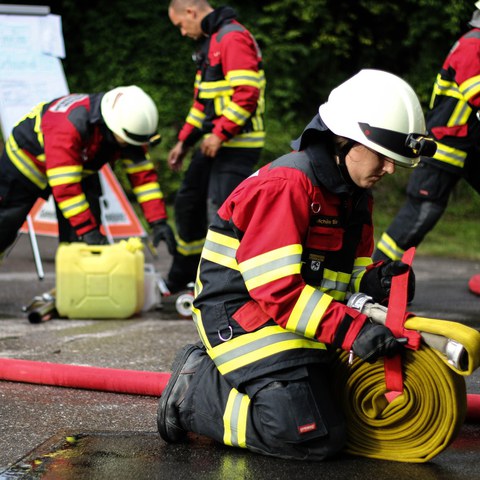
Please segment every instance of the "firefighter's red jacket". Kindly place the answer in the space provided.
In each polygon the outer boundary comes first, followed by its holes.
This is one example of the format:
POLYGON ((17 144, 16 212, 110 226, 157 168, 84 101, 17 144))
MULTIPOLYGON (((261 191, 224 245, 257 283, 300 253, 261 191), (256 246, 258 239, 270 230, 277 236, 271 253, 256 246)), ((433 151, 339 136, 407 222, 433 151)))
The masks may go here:
POLYGON ((26 182, 27 188, 31 188, 46 199, 52 191, 55 200, 63 214, 70 222, 79 236, 97 227, 97 223, 91 211, 80 182, 84 176, 99 171, 104 164, 122 160, 134 192, 148 222, 153 222, 167 217, 165 206, 156 171, 145 147, 129 146, 121 148, 104 122, 100 110, 100 103, 104 93, 96 94, 71 94, 37 106, 15 126, 6 144, 6 152, 19 178, 26 182))
POLYGON ((477 161, 480 138, 480 28, 473 28, 459 39, 454 45, 447 56, 437 77, 434 85, 429 110, 426 116, 427 128, 437 142, 437 150, 433 158, 424 157, 423 161, 430 163, 435 163, 442 168, 457 173, 461 173, 468 155, 473 155, 477 161))
POLYGON ((265 80, 260 49, 251 33, 235 19, 235 13, 230 7, 221 7, 216 9, 202 20, 202 29, 207 36, 200 49, 196 54, 197 68, 194 87, 194 100, 178 139, 192 145, 203 135, 213 133, 223 141, 223 147, 248 148, 261 148, 264 144, 265 133, 263 120, 265 80))
POLYGON ((351 185, 343 179, 329 148, 322 142, 307 146, 305 150, 291 153, 262 168, 240 184, 221 207, 208 232, 198 274, 193 312, 196 325, 207 350, 221 372, 235 385, 267 372, 319 360, 330 345, 348 350, 366 320, 365 316, 345 305, 346 292, 357 292, 366 268, 372 264, 371 255, 373 249, 372 198, 369 191, 351 185))

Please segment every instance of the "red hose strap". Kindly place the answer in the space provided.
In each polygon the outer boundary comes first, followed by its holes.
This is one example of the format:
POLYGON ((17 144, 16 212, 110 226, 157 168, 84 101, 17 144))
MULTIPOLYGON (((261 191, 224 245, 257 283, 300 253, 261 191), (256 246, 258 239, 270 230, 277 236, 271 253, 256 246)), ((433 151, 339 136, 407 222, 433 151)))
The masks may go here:
MULTIPOLYGON (((392 281, 388 305, 386 321, 386 325, 397 338, 403 336, 406 313, 408 289, 408 277, 411 271, 408 271, 403 274, 392 277, 392 281)), ((384 363, 386 387, 388 391, 385 395, 388 401, 390 402, 399 395, 403 394, 402 358, 400 354, 390 358, 385 358, 384 363)), ((415 247, 412 247, 403 254, 402 261, 411 266, 415 252, 415 247)))

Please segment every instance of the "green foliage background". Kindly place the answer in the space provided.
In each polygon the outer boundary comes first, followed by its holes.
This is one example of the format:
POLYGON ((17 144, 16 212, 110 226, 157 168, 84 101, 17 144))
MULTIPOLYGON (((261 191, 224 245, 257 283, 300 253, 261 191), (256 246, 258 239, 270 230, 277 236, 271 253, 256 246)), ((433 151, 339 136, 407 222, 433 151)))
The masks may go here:
MULTIPOLYGON (((299 134, 332 88, 362 68, 379 68, 398 74, 411 83, 426 109, 434 79, 446 55, 458 36, 468 29, 468 22, 474 9, 474 0, 290 0, 232 0, 227 3, 238 11, 239 18, 254 34, 263 52, 267 82, 267 144, 262 157, 263 164, 288 151, 290 140, 299 134)), ((169 0, 152 1, 148 0, 55 0, 50 2, 16 2, 28 4, 49 4, 53 13, 61 14, 67 53, 64 65, 70 91, 83 92, 103 91, 119 85, 137 84, 151 94, 160 109, 162 143, 152 151, 167 199, 171 200, 178 187, 181 176, 168 170, 164 161, 190 106, 195 68, 191 56, 196 44, 183 36, 169 21, 167 13, 169 0)), ((403 198, 408 172, 403 171, 380 183, 376 192, 378 214, 385 217, 384 224, 395 213, 403 198)), ((467 185, 462 181, 454 196, 453 215, 468 216, 479 210, 467 185)), ((211 4, 215 7, 225 3, 213 0, 211 4)))
MULTIPOLYGON (((399 74, 412 84, 426 106, 433 81, 443 59, 459 33, 465 31, 473 9, 473 1, 445 0, 297 0, 233 0, 228 3, 237 10, 240 19, 255 35, 264 55, 267 84, 267 146, 263 154, 262 163, 271 160, 288 149, 290 140, 300 132, 333 87, 362 68, 380 68, 399 74)), ((158 162, 165 194, 171 196, 178 187, 179 175, 172 175, 164 166, 164 161, 190 106, 195 68, 191 56, 196 44, 188 38, 183 38, 167 17, 168 0, 154 2, 145 0, 113 0, 109 2, 94 0, 58 0, 50 3, 53 13, 61 14, 67 51, 64 66, 71 91, 101 91, 123 84, 138 84, 152 95, 160 109, 162 143, 153 153, 158 162)), ((225 3, 212 0, 212 6, 219 6, 225 3)))

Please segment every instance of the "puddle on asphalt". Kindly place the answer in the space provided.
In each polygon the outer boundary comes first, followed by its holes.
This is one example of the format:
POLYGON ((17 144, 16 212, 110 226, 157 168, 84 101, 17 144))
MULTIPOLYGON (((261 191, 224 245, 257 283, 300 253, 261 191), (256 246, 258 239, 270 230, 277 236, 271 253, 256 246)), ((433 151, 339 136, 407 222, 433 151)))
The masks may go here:
POLYGON ((470 480, 478 477, 478 460, 480 452, 480 430, 477 424, 464 426, 460 435, 451 446, 430 462, 423 464, 416 464, 384 461, 343 455, 324 462, 306 462, 273 458, 255 454, 242 449, 231 448, 217 443, 205 437, 189 434, 188 442, 180 444, 167 444, 161 440, 157 432, 90 432, 74 434, 70 432, 61 432, 47 440, 7 469, 0 472, 0 480, 48 480, 165 479, 228 480, 232 479, 251 480, 287 480, 300 477, 304 480, 317 480, 322 476, 331 480, 342 480, 346 478, 371 478, 373 470, 376 480, 390 480, 394 478, 408 478, 412 480, 470 480))

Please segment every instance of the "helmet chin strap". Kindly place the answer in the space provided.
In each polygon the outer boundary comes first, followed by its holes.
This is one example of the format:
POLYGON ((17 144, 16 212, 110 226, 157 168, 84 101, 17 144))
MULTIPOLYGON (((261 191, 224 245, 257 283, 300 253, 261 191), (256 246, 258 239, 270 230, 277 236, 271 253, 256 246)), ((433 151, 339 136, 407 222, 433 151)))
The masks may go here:
POLYGON ((335 153, 339 160, 337 165, 339 169, 342 176, 347 184, 351 185, 356 186, 356 185, 351 178, 346 165, 346 157, 353 146, 359 142, 352 140, 347 140, 347 142, 341 145, 335 143, 335 153))

